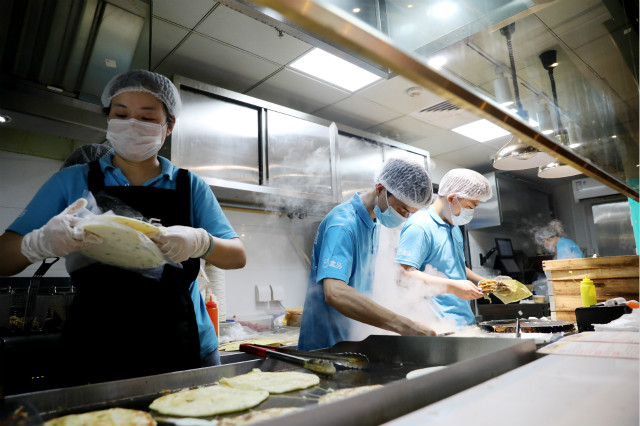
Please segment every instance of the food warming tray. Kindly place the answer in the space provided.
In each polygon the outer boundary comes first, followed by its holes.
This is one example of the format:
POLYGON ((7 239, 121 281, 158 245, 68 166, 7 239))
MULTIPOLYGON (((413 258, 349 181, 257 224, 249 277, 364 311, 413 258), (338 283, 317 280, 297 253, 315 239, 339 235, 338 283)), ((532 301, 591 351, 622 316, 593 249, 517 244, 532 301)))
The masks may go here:
MULTIPOLYGON (((305 408, 297 413, 260 423, 265 426, 282 426, 306 424, 321 425, 378 425, 454 394, 532 361, 536 358, 534 341, 527 339, 491 339, 475 337, 371 336, 360 342, 342 342, 323 351, 332 353, 351 352, 363 353, 370 359, 367 370, 342 370, 330 377, 322 377, 318 386, 303 390, 271 396, 253 410, 275 407, 297 406, 305 408), (317 398, 329 390, 382 383, 382 388, 344 400, 324 405, 317 405, 317 398), (447 367, 430 374, 407 380, 406 373, 421 368, 443 365, 447 367)), ((27 401, 35 406, 45 420, 63 415, 113 407, 134 408, 148 411, 149 404, 165 392, 212 384, 222 378, 247 373, 256 368, 266 371, 309 371, 275 359, 265 359, 241 353, 243 360, 232 364, 104 383, 16 395, 5 397, 6 401, 27 401)), ((158 416, 159 424, 173 424, 158 416)), ((186 418, 181 425, 190 424, 186 418)), ((223 417, 242 414, 238 412, 223 417)))
MULTIPOLYGON (((570 332, 575 330, 575 326, 574 322, 564 321, 524 320, 520 320, 519 323, 521 332, 530 333, 549 333, 570 332)), ((515 333, 517 324, 516 319, 507 319, 505 320, 495 320, 482 322, 478 325, 482 330, 499 333, 515 333)))

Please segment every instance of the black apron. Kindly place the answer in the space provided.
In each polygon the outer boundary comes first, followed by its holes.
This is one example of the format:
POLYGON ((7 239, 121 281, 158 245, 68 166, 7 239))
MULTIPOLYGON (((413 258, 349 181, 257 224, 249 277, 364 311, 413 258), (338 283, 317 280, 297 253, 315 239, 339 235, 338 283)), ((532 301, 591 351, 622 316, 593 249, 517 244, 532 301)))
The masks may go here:
MULTIPOLYGON (((65 385, 84 384, 157 374, 200 367, 200 344, 194 308, 189 289, 191 284, 198 277, 199 259, 192 259, 182 262, 182 269, 165 264, 160 281, 145 277, 135 272, 101 263, 91 265, 70 273, 76 293, 62 333, 63 357, 65 385)), ((179 169, 175 190, 140 186, 105 187, 103 174, 98 162, 89 163, 89 189, 94 195, 99 206, 104 203, 104 195, 115 197, 148 218, 158 218, 163 226, 181 225, 192 226, 190 218, 191 195, 188 171, 179 169)))

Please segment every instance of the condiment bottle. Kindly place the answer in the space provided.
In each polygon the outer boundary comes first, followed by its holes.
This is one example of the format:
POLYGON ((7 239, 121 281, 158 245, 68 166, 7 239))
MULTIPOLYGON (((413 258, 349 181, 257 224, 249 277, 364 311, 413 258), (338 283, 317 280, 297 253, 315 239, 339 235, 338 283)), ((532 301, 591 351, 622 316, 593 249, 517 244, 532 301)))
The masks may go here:
POLYGON ((589 279, 587 275, 585 275, 585 278, 581 281, 580 285, 580 289, 583 307, 588 307, 597 304, 596 291, 593 281, 589 279))
POLYGON ((216 303, 213 301, 213 297, 214 296, 210 295, 210 300, 206 302, 206 309, 210 317, 215 329, 216 335, 217 336, 219 336, 218 308, 216 303))

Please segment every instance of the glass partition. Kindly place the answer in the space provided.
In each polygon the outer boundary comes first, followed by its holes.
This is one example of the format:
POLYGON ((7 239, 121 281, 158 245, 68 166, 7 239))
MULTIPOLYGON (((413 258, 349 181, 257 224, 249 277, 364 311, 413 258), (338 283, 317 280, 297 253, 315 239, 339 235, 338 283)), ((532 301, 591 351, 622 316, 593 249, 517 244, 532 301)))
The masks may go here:
POLYGON ((323 40, 328 40, 343 49, 387 67, 393 73, 400 74, 454 103, 501 126, 529 145, 637 200, 638 196, 638 38, 637 5, 634 18, 623 2, 608 0, 450 0, 446 1, 348 0, 319 0, 315 2, 297 2, 293 0, 254 0, 254 2, 274 9, 323 40))

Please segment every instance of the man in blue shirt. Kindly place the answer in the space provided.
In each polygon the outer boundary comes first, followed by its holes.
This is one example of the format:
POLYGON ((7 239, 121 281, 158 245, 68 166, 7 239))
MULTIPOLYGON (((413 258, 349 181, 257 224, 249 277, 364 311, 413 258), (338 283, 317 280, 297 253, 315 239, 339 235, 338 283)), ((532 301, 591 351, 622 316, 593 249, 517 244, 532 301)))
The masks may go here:
POLYGON ((439 186, 438 197, 432 206, 413 215, 407 222, 402 229, 396 257, 406 276, 416 278, 425 283, 443 317, 454 319, 459 326, 475 324, 475 317, 467 301, 483 297, 483 292, 475 285, 483 278, 466 267, 464 254, 462 234, 459 227, 471 221, 474 209, 481 202, 491 198, 492 191, 486 178, 474 171, 467 169, 452 169, 444 175, 439 186))
POLYGON ((564 259, 585 258, 581 250, 575 242, 565 237, 562 225, 559 220, 552 220, 545 226, 536 230, 534 236, 536 242, 547 250, 547 251, 556 255, 555 259, 564 259))
POLYGON ((178 90, 167 77, 144 70, 133 70, 115 77, 105 87, 101 100, 108 116, 107 138, 115 152, 87 164, 75 165, 61 170, 48 180, 21 214, 0 238, 0 275, 14 275, 32 263, 51 257, 78 256, 78 250, 101 243, 101 238, 76 226, 81 219, 75 214, 88 204, 83 197, 88 189, 102 210, 115 199, 114 206, 136 211, 143 217, 159 219, 164 228, 162 233, 148 235, 170 264, 165 265, 159 278, 153 279, 135 271, 97 262, 89 263, 77 269, 67 265, 76 293, 62 333, 64 354, 60 361, 69 363, 65 372, 71 379, 67 384, 105 381, 199 367, 219 363, 216 334, 195 281, 199 270, 200 258, 223 269, 242 268, 246 261, 243 245, 229 224, 212 192, 203 180, 187 170, 179 169, 157 154, 166 137, 173 129, 181 104, 178 90))
POLYGON ((433 331, 426 326, 389 310, 376 303, 368 297, 372 289, 375 261, 378 245, 378 222, 384 226, 392 228, 400 226, 412 213, 429 204, 432 196, 431 180, 423 165, 399 158, 390 158, 383 166, 375 181, 375 187, 363 193, 357 193, 350 200, 335 207, 325 218, 320 225, 315 238, 307 291, 303 312, 298 347, 304 351, 328 347, 348 339, 350 327, 357 321, 405 335, 434 335, 433 331))

